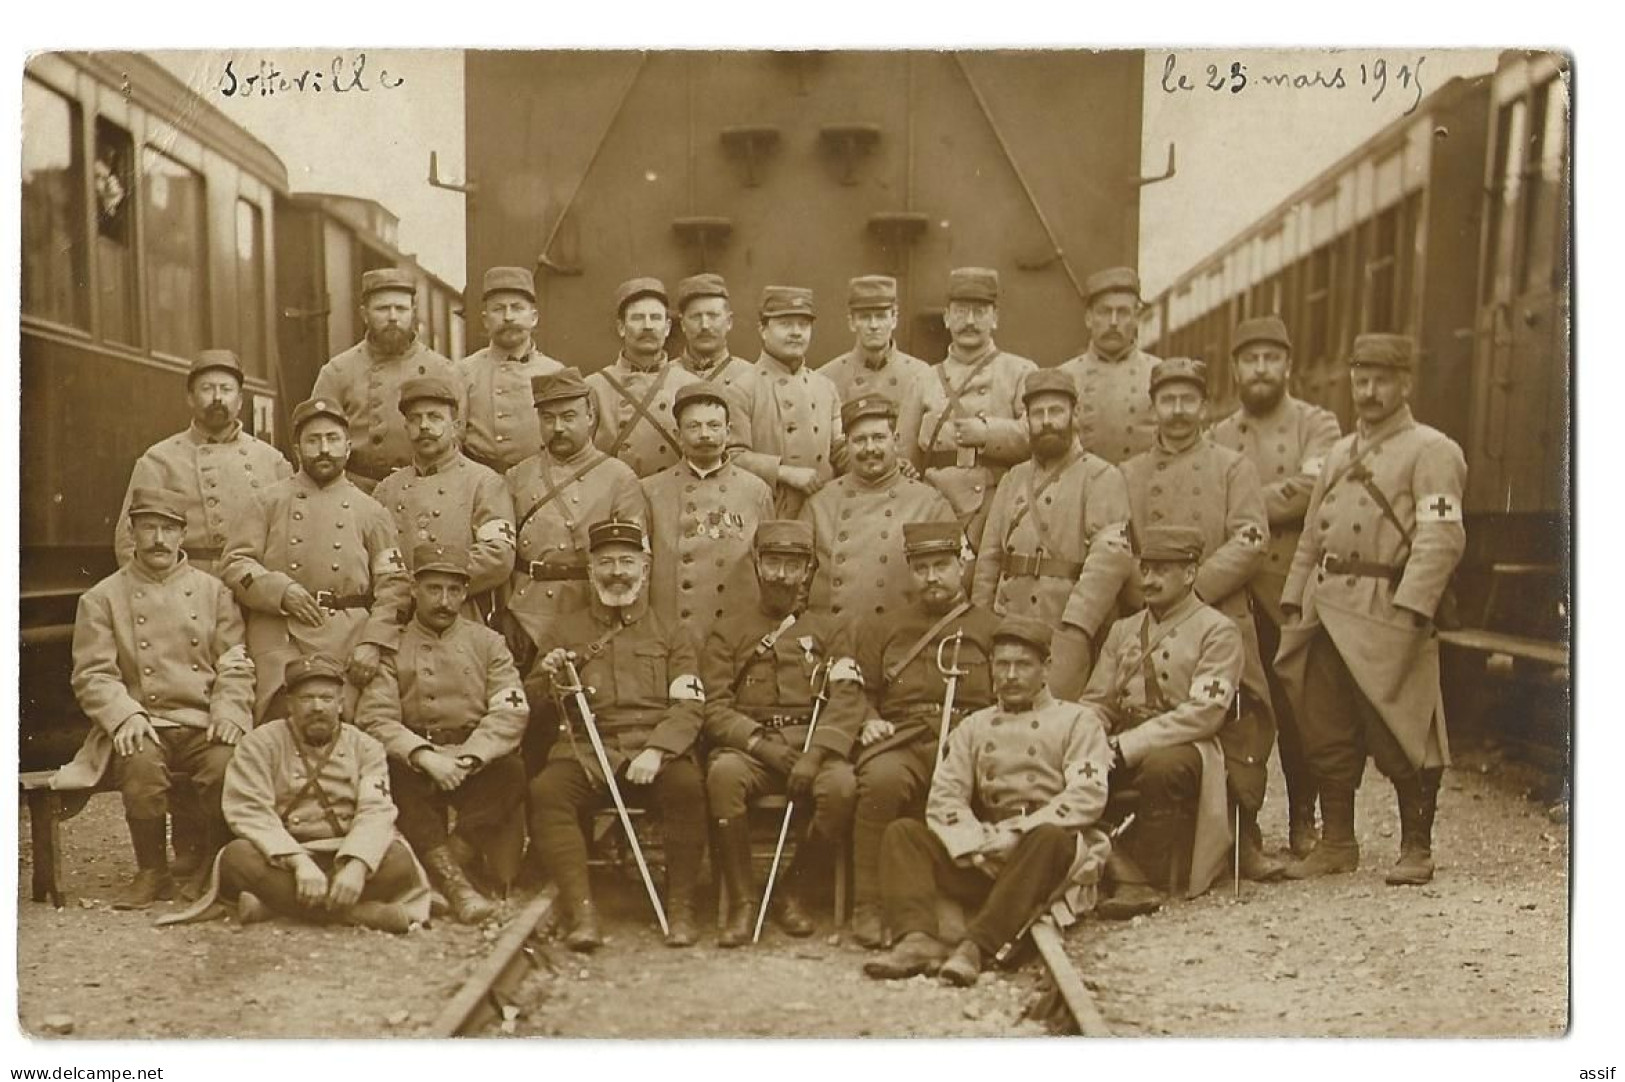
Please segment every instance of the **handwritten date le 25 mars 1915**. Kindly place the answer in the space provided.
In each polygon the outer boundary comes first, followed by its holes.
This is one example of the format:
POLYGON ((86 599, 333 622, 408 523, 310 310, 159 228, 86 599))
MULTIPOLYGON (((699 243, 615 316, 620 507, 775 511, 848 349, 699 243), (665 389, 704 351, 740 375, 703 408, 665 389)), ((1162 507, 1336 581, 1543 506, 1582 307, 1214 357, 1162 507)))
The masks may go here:
POLYGON ((1359 86, 1370 90, 1372 103, 1379 101, 1392 85, 1410 92, 1412 98, 1404 113, 1408 115, 1415 110, 1425 93, 1422 81, 1422 71, 1426 55, 1394 66, 1385 58, 1305 71, 1268 70, 1256 62, 1252 67, 1241 61, 1205 64, 1201 75, 1193 76, 1182 69, 1177 52, 1165 57, 1160 88, 1169 94, 1207 90, 1211 92, 1238 95, 1249 89, 1264 87, 1297 90, 1340 91, 1359 86))

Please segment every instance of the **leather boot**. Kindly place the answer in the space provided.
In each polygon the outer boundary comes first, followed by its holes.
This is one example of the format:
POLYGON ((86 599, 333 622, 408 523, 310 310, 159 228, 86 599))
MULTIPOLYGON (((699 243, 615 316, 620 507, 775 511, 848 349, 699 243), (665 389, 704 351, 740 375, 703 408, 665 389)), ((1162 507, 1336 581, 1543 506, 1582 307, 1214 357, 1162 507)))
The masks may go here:
POLYGON ((860 902, 855 904, 851 924, 852 936, 860 945, 868 949, 881 949, 885 944, 883 917, 879 905, 873 902, 860 902))
POLYGON ((748 824, 743 819, 733 820, 717 820, 713 855, 726 901, 727 919, 718 936, 718 947, 734 948, 751 943, 758 906, 758 901, 751 880, 748 824))
POLYGON ((179 883, 179 897, 189 902, 202 897, 208 890, 212 877, 215 860, 221 849, 232 840, 233 836, 222 816, 206 816, 202 821, 200 842, 194 851, 197 861, 191 873, 183 877, 178 865, 172 868, 172 875, 179 883))
POLYGON ((1146 884, 1138 883, 1124 883, 1117 886, 1111 894, 1099 900, 1094 911, 1098 918, 1104 920, 1125 920, 1157 911, 1167 902, 1167 896, 1164 892, 1146 884))
POLYGON ((1240 815, 1241 831, 1236 843, 1239 847, 1239 865, 1242 878, 1256 882, 1265 882, 1281 879, 1285 869, 1285 863, 1266 854, 1262 846, 1262 837, 1255 813, 1242 809, 1240 815))
POLYGON ((112 908, 119 910, 136 910, 148 908, 154 901, 171 899, 174 895, 174 883, 169 870, 167 854, 166 821, 162 817, 154 819, 127 819, 138 870, 132 879, 112 901, 112 908))
POLYGON ((371 929, 401 935, 410 932, 412 922, 404 906, 399 904, 374 901, 361 901, 351 907, 348 917, 350 923, 371 929))
POLYGON ((496 914, 497 907, 477 891, 468 880, 449 848, 443 845, 430 850, 424 854, 424 862, 431 878, 446 898, 460 923, 472 925, 481 924, 496 914))
POLYGON ((237 901, 237 917, 240 924, 245 926, 270 920, 274 913, 254 893, 244 890, 239 893, 237 901))
POLYGON ((1314 806, 1311 802, 1308 806, 1292 806, 1289 816, 1289 851, 1294 858, 1301 859, 1309 854, 1320 837, 1314 806))
POLYGON ((1352 872, 1358 868, 1359 850, 1354 831, 1355 790, 1323 787, 1320 796, 1323 830, 1321 837, 1307 857, 1293 862, 1285 868, 1285 878, 1297 880, 1352 872))
POLYGON ((802 905, 802 894, 806 889, 807 869, 813 861, 813 850, 817 843, 815 835, 810 832, 803 836, 771 900, 772 914, 776 923, 789 935, 800 938, 812 935, 816 924, 802 905))
POLYGON ((1385 878, 1389 885, 1421 885, 1432 881, 1434 870, 1431 849, 1431 834, 1435 814, 1440 771, 1427 770, 1417 780, 1395 786, 1401 816, 1401 849, 1399 859, 1385 878))
POLYGON ((691 840, 668 835, 666 840, 667 860, 667 891, 664 899, 668 928, 664 943, 669 947, 682 948, 694 945, 698 938, 695 908, 699 871, 704 849, 702 826, 700 839, 691 840))
POLYGON ((984 963, 980 948, 972 941, 967 939, 960 942, 952 954, 941 966, 938 972, 939 979, 946 984, 961 987, 968 987, 975 984, 983 968, 984 963))
POLYGON ((949 954, 947 946, 932 936, 922 932, 910 932, 902 937, 894 947, 883 956, 866 962, 862 969, 867 976, 878 979, 903 979, 923 973, 930 975, 937 973, 949 954))
POLYGON ((603 937, 599 926, 597 910, 590 896, 578 896, 564 902, 564 913, 569 925, 569 930, 566 935, 566 944, 570 950, 583 953, 588 953, 596 950, 603 945, 603 937))

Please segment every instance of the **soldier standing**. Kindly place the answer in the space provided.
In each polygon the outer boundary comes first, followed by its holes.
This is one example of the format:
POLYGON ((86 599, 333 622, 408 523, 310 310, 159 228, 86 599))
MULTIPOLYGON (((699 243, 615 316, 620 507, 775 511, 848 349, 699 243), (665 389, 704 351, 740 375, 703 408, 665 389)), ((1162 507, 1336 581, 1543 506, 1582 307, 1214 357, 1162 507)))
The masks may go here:
POLYGON ((1200 531, 1186 527, 1151 527, 1145 532, 1138 564, 1138 583, 1147 607, 1113 624, 1082 699, 1099 711, 1114 755, 1110 787, 1139 793, 1134 825, 1115 847, 1109 865, 1114 891, 1096 909, 1105 919, 1121 919, 1159 909, 1169 893, 1196 896, 1205 891, 1222 868, 1229 844, 1224 753, 1218 739, 1244 667, 1244 646, 1240 630, 1229 617, 1201 602, 1194 590, 1205 542, 1200 531))
POLYGON ((749 611, 735 611, 715 623, 702 651, 701 676, 711 691, 705 706, 704 737, 711 751, 706 783, 716 842, 715 855, 730 915, 717 943, 724 948, 744 945, 752 938, 758 906, 750 868, 748 809, 753 798, 773 792, 787 791, 802 808, 812 805, 793 860, 774 895, 775 920, 792 936, 810 936, 815 926, 803 907, 810 898, 809 869, 817 857, 832 855, 850 828, 854 799, 854 775, 848 755, 863 710, 862 689, 854 662, 842 654, 835 624, 827 617, 805 611, 806 588, 814 563, 812 528, 806 522, 764 521, 754 533, 754 566, 759 585, 759 604, 749 611), (821 687, 828 693, 808 751, 802 751, 821 687))
POLYGON ((372 496, 392 515, 409 571, 414 569, 409 555, 421 544, 452 545, 469 550, 467 616, 480 619, 481 601, 507 582, 513 570, 515 549, 513 499, 501 476, 462 454, 457 441, 457 394, 450 381, 432 376, 409 379, 401 385, 400 404, 412 443, 413 463, 394 472, 377 485, 372 496))
POLYGON ((628 464, 640 479, 675 464, 682 456, 671 408, 678 388, 697 379, 684 368, 671 362, 664 347, 671 328, 666 291, 661 280, 641 276, 622 283, 616 291, 617 332, 623 345, 615 362, 585 378, 593 396, 597 427, 594 438, 598 448, 628 464))
POLYGON ((347 465, 352 481, 366 493, 393 470, 408 464, 412 454, 398 400, 400 384, 415 376, 439 375, 459 389, 458 417, 467 416, 461 381, 456 365, 424 344, 418 335, 415 279, 404 271, 387 268, 363 272, 361 287, 361 314, 367 328, 363 340, 329 360, 318 373, 310 398, 335 403, 350 420, 353 449, 347 465))
MULTIPOLYGON (((1287 389, 1292 366, 1291 343, 1284 323, 1275 315, 1241 321, 1233 334, 1231 366, 1242 407, 1212 428, 1213 442, 1248 457, 1260 475, 1270 530, 1266 561, 1249 585, 1261 658, 1273 659, 1278 649, 1282 616, 1280 600, 1302 529, 1312 489, 1330 449, 1341 433, 1333 413, 1292 396, 1287 389)), ((1316 792, 1312 773, 1305 758, 1297 719, 1273 666, 1266 664, 1265 669, 1278 732, 1278 749, 1289 801, 1289 848, 1294 857, 1306 857, 1316 838, 1316 792)))
POLYGON ((833 476, 838 453, 843 453, 838 394, 830 380, 805 364, 812 337, 815 316, 811 289, 785 286, 766 286, 763 291, 759 315, 762 352, 756 363, 756 377, 744 408, 750 424, 742 431, 748 443, 736 452, 734 461, 767 482, 774 492, 775 512, 781 518, 795 518, 806 500, 833 476))
POLYGON ((295 407, 292 422, 302 472, 272 486, 230 531, 222 576, 248 614, 246 645, 255 665, 257 689, 256 717, 264 719, 284 682, 283 669, 296 657, 318 653, 348 659, 347 677, 357 691, 375 676, 384 652, 394 650, 411 590, 390 513, 348 479, 344 469, 351 449, 347 417, 335 402, 317 398, 295 407))
POLYGON ((1059 699, 1076 700, 1090 677, 1095 638, 1116 614, 1116 599, 1131 572, 1133 560, 1128 537, 1129 504, 1126 486, 1119 469, 1078 446, 1075 425, 1076 387, 1069 376, 1051 369, 1029 375, 1022 395, 1033 458, 1013 467, 1000 481, 990 509, 972 591, 974 602, 1000 616, 1032 616, 1055 630, 1050 655, 1049 688, 1059 699))
POLYGON ((481 316, 490 344, 457 363, 468 408, 463 446, 466 456, 500 475, 541 449, 541 434, 530 400, 533 379, 559 371, 564 365, 535 348, 534 335, 539 319, 532 272, 520 267, 493 267, 484 273, 481 316))
POLYGON ((1059 366, 1076 382, 1079 398, 1079 430, 1083 449, 1117 465, 1151 448, 1157 428, 1149 391, 1152 370, 1160 359, 1137 348, 1141 303, 1139 274, 1131 267, 1118 267, 1100 271, 1085 280, 1085 321, 1091 336, 1087 350, 1059 366))
POLYGON ((233 747, 252 725, 252 668, 243 652, 243 619, 222 581, 191 566, 180 547, 188 523, 186 495, 142 486, 129 494, 131 534, 135 548, 131 562, 81 595, 74 627, 72 688, 93 729, 83 749, 52 781, 55 788, 95 787, 110 763, 122 797, 138 871, 114 901, 114 909, 138 909, 171 897, 175 886, 168 865, 165 825, 169 804, 171 771, 188 773, 201 798, 201 871, 230 837, 220 813, 221 786, 233 747))
POLYGON ((817 556, 812 582, 811 607, 843 621, 896 612, 909 604, 909 582, 902 570, 905 564, 904 525, 911 522, 956 521, 952 508, 934 487, 903 475, 899 465, 898 407, 892 399, 876 392, 851 398, 842 408, 842 423, 846 436, 851 470, 817 492, 804 506, 800 516, 813 526, 817 556))
POLYGON ((921 817, 936 762, 945 709, 955 720, 993 703, 990 663, 995 616, 968 601, 967 583, 969 551, 957 521, 904 524, 906 563, 914 588, 909 605, 896 613, 859 618, 852 629, 853 653, 863 679, 866 701, 856 755, 857 803, 853 834, 854 894, 853 936, 865 947, 880 948, 885 941, 880 904, 880 858, 882 838, 889 824, 903 816, 921 817))
POLYGON ((1286 617, 1277 666, 1301 722, 1306 754, 1319 786, 1324 833, 1310 855, 1287 869, 1293 879, 1354 870, 1359 864, 1353 825, 1354 798, 1368 753, 1394 785, 1401 817, 1401 854, 1386 880, 1395 885, 1427 883, 1433 876, 1431 836, 1442 772, 1449 760, 1440 684, 1438 639, 1434 622, 1466 544, 1462 515, 1466 465, 1461 448, 1444 434, 1415 420, 1409 406, 1416 345, 1409 337, 1372 333, 1356 338, 1349 367, 1358 429, 1336 442, 1316 483, 1281 604, 1286 617))
POLYGON ((751 541, 759 524, 773 517, 772 493, 763 481, 724 456, 733 413, 737 409, 730 392, 714 383, 699 381, 682 386, 674 397, 674 412, 684 456, 681 462, 642 481, 653 548, 650 589, 651 606, 670 626, 687 628, 698 643, 730 606, 742 612, 754 605, 755 583, 748 570, 751 541))
POLYGON ((944 321, 952 337, 946 358, 936 366, 935 379, 927 380, 923 391, 920 445, 926 479, 941 491, 953 506, 973 546, 979 549, 987 504, 1005 470, 1028 456, 1029 449, 1020 391, 1027 375, 1038 368, 1033 360, 1000 350, 992 338, 998 324, 999 277, 995 269, 967 267, 951 271, 944 321))
POLYGON ((854 347, 817 369, 834 383, 842 403, 861 396, 880 394, 897 404, 896 426, 902 460, 917 472, 924 458, 919 439, 925 385, 933 377, 928 362, 899 350, 894 339, 899 316, 896 278, 874 275, 852 278, 849 283, 848 325, 855 337, 854 347))
POLYGON ((750 387, 755 378, 755 367, 748 359, 732 354, 728 341, 733 322, 729 291, 724 279, 715 273, 703 273, 682 279, 677 286, 676 306, 686 345, 676 362, 685 370, 699 379, 730 390, 738 403, 745 403, 752 399, 750 387))
MULTIPOLYGON (((629 801, 650 801, 662 816, 667 862, 668 946, 685 947, 695 943, 694 898, 706 831, 703 780, 695 752, 705 698, 695 646, 684 628, 670 626, 650 608, 646 591, 650 558, 643 528, 635 522, 605 521, 589 529, 591 599, 588 608, 568 613, 548 626, 538 644, 539 660, 525 682, 531 702, 553 701, 576 690, 567 684, 566 661, 573 660, 615 773, 629 801)), ((581 829, 582 812, 607 804, 610 792, 572 701, 559 721, 566 738, 554 741, 545 767, 530 781, 529 800, 532 844, 555 883, 568 926, 567 941, 572 950, 591 951, 603 943, 588 877, 586 844, 581 829)))
POLYGON ((1199 599, 1235 620, 1244 640, 1246 664, 1234 715, 1221 732, 1231 798, 1241 808, 1240 859, 1242 876, 1256 880, 1277 879, 1284 865, 1264 853, 1257 822, 1267 783, 1267 763, 1274 737, 1274 721, 1246 588, 1264 563, 1268 526, 1257 471, 1249 460, 1210 441, 1201 432, 1206 413, 1206 367, 1201 361, 1171 357, 1156 364, 1151 377, 1151 395, 1159 429, 1151 449, 1124 462, 1121 468, 1128 486, 1134 536, 1142 539, 1152 527, 1189 526, 1203 534, 1205 547, 1193 587, 1199 599))
POLYGON ((498 889, 505 891, 516 875, 523 843, 522 811, 527 776, 517 752, 530 716, 517 668, 500 634, 460 616, 470 583, 470 553, 456 546, 424 543, 414 550, 414 617, 402 633, 396 656, 384 662, 377 677, 364 689, 356 709, 356 724, 383 745, 389 757, 390 784, 402 831, 463 924, 479 924, 496 914, 496 907, 469 882, 465 869, 483 861, 498 889), (458 813, 455 829, 448 832, 447 815, 452 808, 458 813))

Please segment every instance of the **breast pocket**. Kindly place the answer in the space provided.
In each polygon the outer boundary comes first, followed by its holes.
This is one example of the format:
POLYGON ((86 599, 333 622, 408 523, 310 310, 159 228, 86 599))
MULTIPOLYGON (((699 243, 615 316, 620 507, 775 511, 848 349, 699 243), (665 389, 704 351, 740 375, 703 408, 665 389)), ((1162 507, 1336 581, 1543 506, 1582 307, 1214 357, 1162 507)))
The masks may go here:
POLYGON ((623 694, 629 694, 634 697, 660 700, 665 698, 669 683, 667 650, 658 644, 646 644, 633 647, 632 654, 633 661, 632 673, 628 674, 635 683, 635 687, 621 689, 623 694))

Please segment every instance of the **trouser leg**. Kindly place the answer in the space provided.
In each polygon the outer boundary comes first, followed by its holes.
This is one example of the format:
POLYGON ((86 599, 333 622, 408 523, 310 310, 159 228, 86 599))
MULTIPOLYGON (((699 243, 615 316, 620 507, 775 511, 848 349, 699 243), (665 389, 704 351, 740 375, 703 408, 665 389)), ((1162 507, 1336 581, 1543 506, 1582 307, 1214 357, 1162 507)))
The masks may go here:
POLYGON ((938 934, 936 902, 939 893, 969 904, 980 903, 993 885, 981 872, 955 865, 940 841, 923 821, 899 818, 888 827, 883 838, 881 861, 881 895, 887 923, 899 938, 918 931, 934 937, 938 934))
POLYGON ((430 778, 417 770, 392 758, 388 764, 392 797, 397 809, 396 827, 417 853, 424 854, 444 846, 447 841, 447 799, 430 778))
MULTIPOLYGON (((1318 788, 1305 749, 1299 723, 1283 684, 1272 665, 1265 665, 1267 684, 1277 724, 1277 747, 1289 801, 1289 816, 1292 821, 1313 821, 1318 788)), ((1255 608, 1255 621, 1262 657, 1273 660, 1279 650, 1280 630, 1261 605, 1255 608)))
POLYGON ((769 790, 776 780, 776 790, 782 791, 784 779, 770 772, 766 765, 753 756, 736 749, 721 749, 712 756, 705 778, 706 797, 712 817, 721 820, 745 820, 751 800, 769 790))
POLYGON ((984 955, 991 955, 1017 935, 1029 919, 1048 901, 1064 880, 1076 854, 1076 838, 1071 832, 1057 825, 1045 823, 1023 836, 1000 869, 984 902, 966 927, 966 937, 980 948, 984 955))
POLYGON ((1329 788, 1352 792, 1359 788, 1365 767, 1367 726, 1360 708, 1369 706, 1328 634, 1322 629, 1310 643, 1305 663, 1304 688, 1304 715, 1298 719, 1305 752, 1322 793, 1329 788))
POLYGON ((706 817, 705 791, 699 764, 691 755, 668 761, 647 788, 648 798, 661 817, 667 857, 667 891, 672 903, 692 906, 705 845, 706 817))
POLYGON ((572 912, 591 900, 587 863, 587 849, 580 825, 581 813, 601 802, 604 792, 578 763, 567 760, 555 760, 547 764, 529 783, 530 830, 533 847, 544 870, 556 883, 562 904, 572 912))
POLYGON ((1178 894, 1187 887, 1196 807, 1201 785, 1202 763, 1199 750, 1189 744, 1153 750, 1136 764, 1113 771, 1108 783, 1110 787, 1129 789, 1139 792, 1135 823, 1119 843, 1128 862, 1115 862, 1112 869, 1119 881, 1142 882, 1178 894))
POLYGON ((369 876, 360 895, 359 901, 392 901, 417 885, 417 872, 412 854, 400 840, 392 840, 377 868, 369 876))
POLYGON ((518 754, 510 754, 490 762, 468 778, 452 795, 451 804, 456 810, 455 834, 469 843, 474 850, 483 855, 489 876, 499 888, 505 889, 517 875, 524 844, 524 805, 526 793, 524 766, 518 754))
POLYGON ((934 763, 934 747, 923 741, 914 746, 889 750, 863 760, 856 770, 856 800, 853 830, 854 902, 859 907, 878 904, 880 899, 880 866, 883 834, 893 821, 905 816, 921 817, 934 763))

